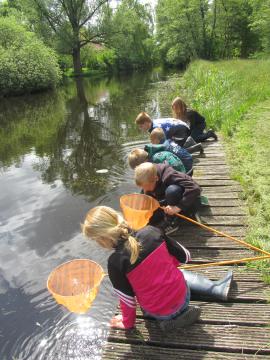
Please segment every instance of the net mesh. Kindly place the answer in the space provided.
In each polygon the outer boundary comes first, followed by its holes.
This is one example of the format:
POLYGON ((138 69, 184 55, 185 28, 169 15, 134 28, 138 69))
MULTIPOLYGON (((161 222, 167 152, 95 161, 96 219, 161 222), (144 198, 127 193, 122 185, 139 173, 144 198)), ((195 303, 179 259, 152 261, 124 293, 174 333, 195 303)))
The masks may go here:
POLYGON ((120 205, 125 219, 129 226, 134 230, 138 230, 147 225, 147 224, 152 216, 154 211, 159 208, 159 204, 157 200, 149 196, 142 194, 128 194, 120 197, 120 205))
POLYGON ((98 292, 100 283, 105 275, 101 266, 95 262, 87 259, 77 259, 70 261, 63 264, 54 269, 49 276, 47 283, 47 287, 50 292, 58 303, 63 305, 72 312, 79 313, 85 313, 90 307, 98 292))

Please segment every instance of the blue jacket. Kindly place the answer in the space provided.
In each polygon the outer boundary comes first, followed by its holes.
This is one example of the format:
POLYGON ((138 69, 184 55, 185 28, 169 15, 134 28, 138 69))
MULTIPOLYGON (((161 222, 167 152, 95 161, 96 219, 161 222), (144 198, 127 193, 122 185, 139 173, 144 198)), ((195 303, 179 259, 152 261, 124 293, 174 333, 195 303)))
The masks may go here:
POLYGON ((191 154, 184 148, 179 145, 175 142, 171 140, 165 140, 165 141, 162 145, 164 146, 165 150, 169 151, 178 156, 181 160, 185 167, 186 171, 187 172, 188 172, 192 169, 193 163, 193 159, 191 154))
POLYGON ((150 134, 154 128, 158 128, 158 127, 162 128, 165 134, 166 138, 167 139, 171 139, 174 137, 180 138, 184 141, 190 134, 190 129, 188 125, 183 121, 172 118, 162 118, 158 119, 153 119, 152 121, 152 125, 149 130, 150 134))

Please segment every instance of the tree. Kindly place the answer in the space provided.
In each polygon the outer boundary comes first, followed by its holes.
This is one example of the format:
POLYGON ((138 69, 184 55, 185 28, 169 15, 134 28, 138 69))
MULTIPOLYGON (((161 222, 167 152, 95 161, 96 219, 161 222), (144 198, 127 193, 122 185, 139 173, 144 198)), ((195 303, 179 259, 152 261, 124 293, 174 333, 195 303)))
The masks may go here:
POLYGON ((270 0, 249 0, 249 2, 252 7, 253 11, 251 17, 251 22, 250 26, 257 36, 258 37, 259 47, 257 47, 258 52, 260 50, 268 54, 270 53, 270 0))
MULTIPOLYGON (((114 14, 111 14, 111 29, 110 33, 111 35, 108 40, 109 44, 115 51, 117 58, 117 64, 119 69, 139 68, 143 66, 151 64, 153 61, 153 50, 154 46, 152 33, 153 31, 153 26, 152 17, 150 13, 150 9, 147 6, 140 4, 138 0, 124 0, 117 8, 114 14)), ((106 21, 108 25, 110 20, 106 21)))
POLYGON ((159 47, 162 55, 161 56, 167 63, 177 65, 182 65, 190 61, 191 59, 199 57, 206 58, 207 36, 207 30, 208 0, 159 0, 157 8, 157 38, 159 42, 159 47))
POLYGON ((24 0, 24 6, 32 6, 36 12, 41 21, 45 21, 49 26, 56 39, 60 52, 72 55, 74 71, 75 75, 81 75, 82 71, 81 58, 81 50, 86 44, 93 43, 98 44, 104 42, 105 34, 102 25, 101 19, 103 6, 109 1, 107 0, 24 0))
POLYGON ((257 29, 265 34, 264 43, 267 43, 269 25, 268 16, 263 15, 269 12, 269 0, 263 0, 261 5, 259 0, 159 0, 157 8, 157 36, 162 57, 167 63, 175 65, 182 65, 195 58, 213 59, 237 57, 248 57, 258 46, 257 36, 251 28, 250 21, 253 15, 253 9, 251 4, 256 4, 260 18, 254 18, 253 28, 257 29))
POLYGON ((26 30, 22 25, 18 24, 13 17, 0 17, 0 95, 18 94, 29 93, 55 87, 59 82, 61 78, 61 74, 56 55, 54 51, 46 46, 37 38, 35 34, 26 30))

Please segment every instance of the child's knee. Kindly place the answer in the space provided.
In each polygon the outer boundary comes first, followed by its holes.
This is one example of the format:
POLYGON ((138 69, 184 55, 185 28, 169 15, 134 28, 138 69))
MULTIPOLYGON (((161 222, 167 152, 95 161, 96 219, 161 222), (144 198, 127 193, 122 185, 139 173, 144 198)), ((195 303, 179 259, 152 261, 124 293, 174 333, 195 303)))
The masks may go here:
POLYGON ((182 198, 183 197, 184 189, 183 187, 176 185, 172 185, 168 186, 165 192, 165 195, 167 202, 168 205, 177 205, 182 198))

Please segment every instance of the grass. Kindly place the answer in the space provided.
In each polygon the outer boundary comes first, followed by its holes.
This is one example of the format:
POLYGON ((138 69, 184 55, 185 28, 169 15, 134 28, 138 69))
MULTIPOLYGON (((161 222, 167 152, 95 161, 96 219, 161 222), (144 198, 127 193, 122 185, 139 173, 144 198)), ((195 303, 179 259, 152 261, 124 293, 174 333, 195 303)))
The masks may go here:
MULTIPOLYGON (((215 62, 197 61, 191 64, 178 85, 177 91, 174 95, 181 95, 191 107, 196 109, 206 117, 208 126, 219 130, 224 136, 229 161, 232 166, 232 177, 241 183, 243 190, 243 195, 248 207, 248 228, 246 241, 270 252, 270 124, 270 60, 234 60, 215 62)), ((270 282, 270 261, 257 261, 247 265, 261 270, 265 281, 270 282)))

